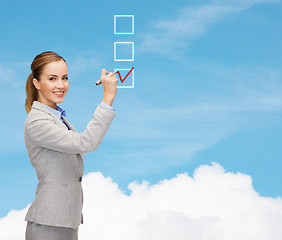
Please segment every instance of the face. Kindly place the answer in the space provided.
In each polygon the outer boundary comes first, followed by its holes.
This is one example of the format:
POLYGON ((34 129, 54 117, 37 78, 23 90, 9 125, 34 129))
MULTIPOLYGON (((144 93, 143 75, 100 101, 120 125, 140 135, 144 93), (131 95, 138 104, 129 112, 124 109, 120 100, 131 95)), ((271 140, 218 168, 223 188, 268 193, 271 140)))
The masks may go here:
POLYGON ((57 105, 55 104, 63 102, 64 98, 66 95, 69 87, 68 76, 68 71, 67 64, 63 60, 55 61, 48 64, 44 67, 39 81, 33 77, 33 82, 38 91, 38 101, 52 108, 56 109, 57 105))

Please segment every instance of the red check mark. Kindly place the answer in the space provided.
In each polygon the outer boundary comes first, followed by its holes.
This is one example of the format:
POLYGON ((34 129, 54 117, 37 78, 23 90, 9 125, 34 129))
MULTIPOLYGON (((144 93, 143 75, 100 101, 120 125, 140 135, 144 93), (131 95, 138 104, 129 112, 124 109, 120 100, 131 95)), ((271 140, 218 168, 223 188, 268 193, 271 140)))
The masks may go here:
POLYGON ((133 66, 126 76, 122 79, 120 72, 118 70, 118 74, 121 82, 122 84, 128 76, 132 71, 134 68, 133 66))

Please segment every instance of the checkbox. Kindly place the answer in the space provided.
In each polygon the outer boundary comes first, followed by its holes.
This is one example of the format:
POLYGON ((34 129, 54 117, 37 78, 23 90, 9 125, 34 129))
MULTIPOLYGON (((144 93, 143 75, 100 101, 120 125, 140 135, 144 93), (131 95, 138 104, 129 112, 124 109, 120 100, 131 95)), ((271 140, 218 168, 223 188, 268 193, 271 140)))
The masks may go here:
POLYGON ((114 34, 134 34, 134 15, 114 15, 114 34))
MULTIPOLYGON (((125 81, 121 83, 120 78, 118 82, 117 88, 134 88, 134 69, 133 69, 126 79, 125 80, 125 81)), ((114 72, 119 71, 122 78, 124 78, 128 73, 131 69, 114 69, 114 72)))
POLYGON ((134 42, 114 42, 114 61, 134 61, 134 42))

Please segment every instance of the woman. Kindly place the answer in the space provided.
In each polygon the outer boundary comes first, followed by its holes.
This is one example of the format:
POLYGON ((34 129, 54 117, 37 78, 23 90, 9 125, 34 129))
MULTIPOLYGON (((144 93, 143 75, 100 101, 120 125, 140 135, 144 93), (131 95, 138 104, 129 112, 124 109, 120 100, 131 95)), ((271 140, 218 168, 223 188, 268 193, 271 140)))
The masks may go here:
POLYGON ((27 222, 26 233, 26 240, 73 240, 78 239, 78 227, 83 221, 82 209, 83 199, 83 194, 81 184, 84 168, 84 153, 88 152, 95 151, 101 142, 116 114, 113 109, 112 104, 117 92, 117 79, 114 74, 103 69, 101 73, 101 79, 104 89, 104 96, 101 103, 96 109, 91 120, 88 124, 86 130, 82 133, 78 133, 66 118, 64 110, 56 104, 63 102, 69 88, 68 75, 68 70, 66 62, 62 57, 53 52, 49 51, 40 54, 36 56, 31 65, 32 71, 27 80, 26 85, 26 92, 27 96, 25 104, 25 108, 28 114, 25 122, 24 131, 24 137, 26 146, 31 163, 35 169, 39 181, 36 190, 35 198, 29 209, 25 218, 27 222))

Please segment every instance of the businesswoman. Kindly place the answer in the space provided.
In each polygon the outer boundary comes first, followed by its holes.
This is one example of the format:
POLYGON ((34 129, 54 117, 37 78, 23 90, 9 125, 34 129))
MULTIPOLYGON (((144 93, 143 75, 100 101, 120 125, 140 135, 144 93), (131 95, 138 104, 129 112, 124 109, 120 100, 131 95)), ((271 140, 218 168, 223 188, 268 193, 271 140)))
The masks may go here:
POLYGON ((78 227, 83 221, 82 207, 83 203, 83 195, 81 183, 84 170, 84 153, 88 152, 95 151, 101 142, 116 114, 113 109, 112 104, 117 92, 117 79, 114 74, 103 69, 101 73, 101 79, 104 90, 104 96, 101 103, 97 107, 93 115, 84 132, 78 133, 66 118, 65 111, 56 104, 63 102, 69 88, 68 75, 68 68, 65 59, 54 52, 48 51, 40 54, 35 57, 31 65, 31 72, 26 83, 26 95, 25 108, 28 114, 24 126, 24 135, 25 143, 30 161, 35 170, 39 181, 36 190, 35 198, 28 211, 25 218, 27 222, 25 236, 27 240, 78 240, 78 227))

